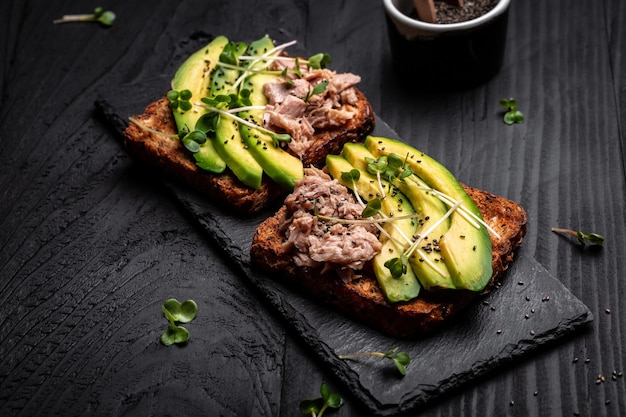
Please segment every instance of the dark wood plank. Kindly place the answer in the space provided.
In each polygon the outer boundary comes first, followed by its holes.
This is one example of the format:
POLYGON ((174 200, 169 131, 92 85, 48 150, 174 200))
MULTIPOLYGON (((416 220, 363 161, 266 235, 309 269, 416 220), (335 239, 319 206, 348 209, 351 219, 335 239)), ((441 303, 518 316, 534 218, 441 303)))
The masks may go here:
POLYGON ((316 359, 230 268, 219 248, 198 231, 166 191, 149 174, 137 168, 93 114, 93 101, 101 92, 128 88, 139 79, 154 77, 155 85, 144 93, 146 103, 167 89, 162 83, 191 48, 218 34, 250 40, 265 33, 296 40, 307 50, 330 52, 334 67, 363 75, 362 85, 378 114, 406 140, 446 163, 463 181, 523 202, 531 217, 524 251, 538 260, 595 313, 595 321, 587 330, 430 405, 416 414, 438 416, 481 415, 622 416, 626 411, 625 379, 611 374, 625 371, 626 315, 621 302, 626 293, 623 277, 626 220, 624 216, 625 35, 626 6, 621 1, 581 2, 531 0, 512 2, 505 68, 494 80, 479 88, 458 93, 418 94, 392 73, 389 60, 382 4, 372 0, 357 2, 310 1, 151 2, 148 8, 142 3, 113 0, 105 4, 119 15, 111 30, 90 24, 58 27, 50 23, 61 14, 88 11, 82 2, 3 1, 0 5, 0 165, 0 415, 121 415, 182 413, 188 415, 296 415, 300 399, 317 395, 321 380, 327 379, 347 400, 336 417, 367 414, 316 359), (158 337, 165 325, 159 306, 168 296, 198 300, 200 316, 188 326, 192 339, 184 348, 159 346, 158 337), (608 242, 602 251, 583 250, 548 231, 554 225, 605 233, 608 242), (523 125, 504 126, 497 100, 514 95, 528 118, 523 125), (595 384, 601 374, 607 381, 595 384))

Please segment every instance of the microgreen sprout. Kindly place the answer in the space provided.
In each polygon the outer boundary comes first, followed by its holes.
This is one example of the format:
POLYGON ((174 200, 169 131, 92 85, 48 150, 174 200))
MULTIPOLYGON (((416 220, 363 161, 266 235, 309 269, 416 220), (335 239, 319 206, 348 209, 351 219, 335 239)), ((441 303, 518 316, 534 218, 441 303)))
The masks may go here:
POLYGON ((323 81, 319 83, 314 87, 315 88, 309 90, 306 95, 304 99, 304 102, 308 102, 311 97, 311 96, 323 93, 326 89, 328 85, 328 81, 323 81))
POLYGON ((300 403, 299 408, 301 415, 315 417, 321 417, 328 408, 337 409, 343 405, 343 400, 339 394, 330 391, 329 385, 325 382, 322 382, 320 388, 321 398, 305 399, 300 403))
POLYGON ((113 23, 116 17, 115 13, 111 11, 106 11, 101 7, 96 7, 93 14, 83 14, 65 15, 61 18, 53 21, 54 24, 66 23, 75 22, 98 22, 106 26, 112 26, 113 23))
POLYGON ((518 102, 513 97, 509 99, 500 99, 500 105, 506 109, 506 111, 503 117, 504 123, 511 125, 515 123, 524 123, 524 116, 522 112, 517 109, 518 102))
POLYGON ((404 253, 399 257, 393 258, 386 261, 384 264, 385 267, 388 268, 391 274, 395 278, 399 278, 403 275, 407 273, 408 267, 408 257, 404 253))
POLYGON ((340 355, 339 358, 342 359, 355 359, 363 357, 378 357, 384 359, 388 359, 392 361, 402 376, 406 376, 406 369, 410 363, 410 356, 405 352, 398 352, 399 347, 397 347, 384 353, 380 352, 364 352, 352 354, 340 355))
POLYGON ((580 231, 575 231, 570 229, 556 228, 552 228, 551 230, 556 233, 560 233, 570 235, 576 237, 580 245, 583 247, 588 243, 592 245, 603 246, 605 238, 601 235, 596 233, 589 233, 587 234, 580 231))
POLYGON ((160 337, 160 341, 166 346, 187 342, 189 338, 189 332, 185 327, 177 325, 176 323, 187 323, 191 321, 196 317, 198 308, 196 303, 192 300, 187 300, 182 303, 173 298, 169 298, 162 306, 162 312, 169 322, 169 326, 160 337))
POLYGON ((170 103, 169 106, 172 110, 180 109, 182 111, 187 111, 191 110, 192 106, 191 102, 192 94, 190 90, 187 89, 179 91, 175 90, 171 90, 167 92, 167 97, 170 103))
POLYGON ((327 65, 331 62, 331 58, 329 54, 325 53, 319 53, 310 57, 306 62, 309 67, 315 69, 319 69, 326 68, 327 65))
POLYGON ((196 128, 200 127, 206 129, 206 131, 215 131, 216 126, 218 119, 217 115, 231 118, 239 123, 260 131, 269 135, 272 139, 274 146, 278 147, 281 142, 291 142, 291 136, 285 133, 277 133, 262 127, 237 115, 236 113, 252 109, 260 109, 265 107, 251 106, 249 98, 249 90, 244 89, 239 95, 233 94, 227 96, 221 95, 211 98, 202 98, 202 106, 209 112, 200 117, 196 124, 196 128))

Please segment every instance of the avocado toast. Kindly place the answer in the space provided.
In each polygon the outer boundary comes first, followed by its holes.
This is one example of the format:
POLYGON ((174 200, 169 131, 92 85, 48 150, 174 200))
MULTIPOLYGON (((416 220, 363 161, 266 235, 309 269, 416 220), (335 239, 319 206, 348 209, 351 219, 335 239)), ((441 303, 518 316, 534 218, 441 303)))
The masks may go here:
POLYGON ((362 92, 355 87, 360 78, 351 74, 338 74, 325 68, 327 56, 320 54, 307 59, 287 57, 285 50, 288 45, 276 46, 267 35, 249 44, 231 41, 219 35, 207 45, 190 55, 177 70, 172 80, 171 89, 161 98, 149 104, 143 114, 134 116, 124 134, 126 148, 134 155, 167 176, 174 178, 238 213, 247 214, 258 212, 278 197, 291 191, 296 181, 302 177, 305 167, 323 165, 326 154, 339 152, 344 143, 359 140, 373 130, 375 119, 371 106, 362 92))
POLYGON ((492 290, 512 262, 526 232, 527 215, 519 204, 499 196, 460 184, 445 167, 413 148, 393 139, 368 136, 363 144, 345 144, 341 155, 328 155, 325 170, 309 169, 277 213, 259 226, 253 239, 251 257, 253 263, 350 316, 394 337, 411 338, 427 335, 457 315, 479 296, 492 290), (378 244, 369 235, 377 236, 378 244))

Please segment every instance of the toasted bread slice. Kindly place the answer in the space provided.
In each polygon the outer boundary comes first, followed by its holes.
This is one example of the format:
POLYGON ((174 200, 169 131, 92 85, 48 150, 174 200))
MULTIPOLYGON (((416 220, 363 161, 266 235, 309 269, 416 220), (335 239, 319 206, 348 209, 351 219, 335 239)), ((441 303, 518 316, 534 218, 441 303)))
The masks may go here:
MULTIPOLYGON (((419 297, 408 302, 393 304, 386 301, 373 274, 369 274, 345 284, 333 271, 322 273, 321 269, 314 269, 296 266, 292 260, 292 252, 283 244, 284 238, 280 225, 287 212, 284 205, 276 214, 262 223, 256 231, 251 248, 251 259, 254 264, 276 276, 280 276, 286 283, 295 285, 318 299, 331 305, 343 313, 369 325, 390 336, 401 338, 414 338, 430 333, 455 316, 472 302, 480 293, 455 290, 435 292, 422 291, 419 297)), ((469 195, 476 203, 481 212, 486 223, 500 235, 500 240, 492 235, 492 253, 493 274, 489 284, 483 293, 491 291, 512 262, 515 253, 519 247, 525 234, 527 225, 527 215, 523 208, 514 201, 477 189, 464 186, 469 195)))
MULTIPOLYGON (((167 98, 163 97, 147 106, 144 113, 135 117, 142 125, 167 135, 158 134, 145 129, 131 122, 125 131, 125 145, 129 152, 150 166, 154 167, 167 176, 174 178, 198 191, 212 200, 219 202, 239 213, 251 214, 259 211, 287 191, 264 175, 261 189, 253 189, 240 182, 228 169, 223 174, 215 174, 205 171, 198 167, 192 155, 186 149, 178 138, 166 136, 177 133, 176 125, 167 98)), ((361 91, 355 88, 358 99, 353 109, 355 116, 344 124, 338 127, 316 131, 312 145, 302 157, 303 166, 319 166, 324 163, 326 155, 330 153, 338 153, 345 142, 358 141, 373 130, 375 117, 369 102, 361 91)))

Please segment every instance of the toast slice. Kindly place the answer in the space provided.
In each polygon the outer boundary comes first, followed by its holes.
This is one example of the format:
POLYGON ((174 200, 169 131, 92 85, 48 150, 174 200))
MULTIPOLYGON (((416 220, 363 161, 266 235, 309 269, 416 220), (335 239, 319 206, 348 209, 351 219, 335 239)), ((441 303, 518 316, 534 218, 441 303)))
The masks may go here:
MULTIPOLYGON (((264 175, 260 189, 253 189, 240 182, 229 169, 219 175, 205 171, 198 167, 192 155, 186 149, 178 138, 169 136, 177 132, 175 121, 166 96, 148 105, 143 114, 133 117, 153 132, 131 122, 124 132, 126 149, 144 163, 156 169, 167 177, 173 178, 230 209, 242 214, 252 214, 258 212, 287 191, 264 175)), ((375 115, 369 102, 361 91, 355 87, 357 100, 352 109, 355 115, 343 125, 315 131, 313 143, 301 158, 305 167, 322 165, 327 154, 340 152, 344 143, 358 141, 373 130, 375 122, 375 115)))
POLYGON ((392 304, 386 301, 373 274, 364 272, 363 276, 345 284, 335 272, 296 266, 292 260, 293 253, 283 243, 285 238, 280 226, 288 210, 283 206, 274 215, 263 222, 256 231, 251 248, 251 257, 253 264, 280 278, 289 285, 294 285, 319 300, 332 306, 341 312, 376 329, 389 336, 400 338, 415 338, 429 334, 457 315, 480 295, 488 293, 496 286, 511 263, 517 250, 520 246, 527 229, 527 216, 525 211, 518 203, 500 196, 463 185, 469 195, 475 201, 487 224, 501 236, 499 240, 492 235, 492 255, 493 275, 488 285, 482 293, 456 290, 432 292, 422 291, 419 297, 408 302, 392 304))

